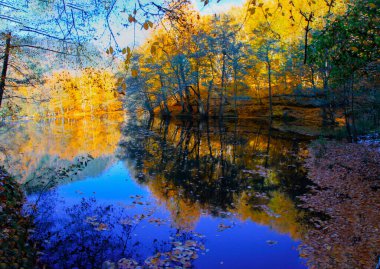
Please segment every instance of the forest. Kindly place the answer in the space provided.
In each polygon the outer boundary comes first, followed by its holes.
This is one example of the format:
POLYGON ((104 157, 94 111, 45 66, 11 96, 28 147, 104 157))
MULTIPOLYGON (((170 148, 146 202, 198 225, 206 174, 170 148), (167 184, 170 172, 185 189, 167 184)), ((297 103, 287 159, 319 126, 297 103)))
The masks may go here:
MULTIPOLYGON (((377 82, 379 44, 378 13, 376 1, 268 1, 264 3, 249 1, 222 14, 202 15, 194 9, 190 3, 180 2, 169 15, 163 16, 159 23, 137 21, 137 14, 128 16, 128 22, 135 27, 150 31, 150 37, 137 46, 121 48, 115 40, 103 51, 91 44, 86 31, 94 31, 91 27, 77 30, 77 47, 70 41, 60 41, 54 45, 69 47, 59 50, 30 44, 48 44, 42 37, 12 36, 11 32, 3 34, 2 55, 10 55, 10 63, 4 58, 3 71, 6 75, 1 87, 2 102, 1 117, 55 117, 104 111, 121 111, 121 106, 133 113, 143 112, 164 117, 176 116, 201 118, 248 117, 293 118, 291 107, 320 107, 322 125, 343 125, 351 140, 379 125, 379 94, 376 87, 377 82), (75 62, 75 72, 64 69, 60 56, 75 62), (37 61, 43 57, 51 59, 47 65, 38 65, 37 61), (101 67, 91 65, 99 59, 101 67)), ((96 16, 83 11, 88 17, 82 18, 89 20, 96 16)), ((66 24, 74 26, 76 17, 66 24)))
POLYGON ((380 189, 380 12, 378 0, 137 0, 0 0, 0 243, 0 268, 298 268, 323 269, 380 268, 380 201, 378 193, 380 189))

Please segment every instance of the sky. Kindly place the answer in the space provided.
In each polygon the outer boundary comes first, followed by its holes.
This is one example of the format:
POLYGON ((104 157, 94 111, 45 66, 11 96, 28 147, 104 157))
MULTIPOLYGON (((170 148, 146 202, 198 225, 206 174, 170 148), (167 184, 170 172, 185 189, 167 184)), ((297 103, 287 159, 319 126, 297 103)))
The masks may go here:
MULTIPOLYGON (((134 1, 127 1, 123 0, 118 2, 119 6, 111 16, 110 23, 118 45, 117 47, 115 43, 111 38, 110 32, 104 20, 96 20, 92 23, 95 28, 95 36, 93 42, 93 44, 102 50, 111 45, 115 48, 123 49, 128 46, 132 48, 134 44, 134 37, 135 33, 133 25, 128 23, 129 12, 124 10, 133 10, 134 1), (130 24, 126 28, 124 25, 125 23, 130 24)), ((235 6, 241 6, 246 0, 219 0, 210 0, 209 4, 205 6, 200 0, 191 0, 196 10, 197 10, 203 15, 218 14, 226 12, 235 6)), ((3 16, 8 15, 15 18, 20 18, 20 21, 26 21, 29 27, 28 21, 34 21, 34 18, 27 17, 31 15, 33 16, 36 14, 23 12, 24 7, 19 0, 8 0, 4 2, 8 5, 2 5, 3 1, 0 0, 0 15, 3 16), (10 9, 6 6, 13 6, 21 9, 10 9)), ((141 29, 141 26, 136 26, 136 46, 143 44, 146 39, 150 36, 152 30, 148 30, 141 29)), ((23 28, 20 24, 10 22, 6 20, 0 20, 0 32, 3 32, 10 27, 23 28)), ((84 4, 92 0, 73 0, 69 2, 85 6, 84 4)), ((57 26, 53 24, 53 30, 57 30, 57 26)), ((48 32, 52 29, 46 29, 43 31, 48 32)), ((148 2, 151 0, 144 0, 141 2, 148 2)), ((49 28, 50 24, 43 26, 49 28)), ((158 3, 163 0, 157 0, 158 3)), ((38 18, 35 22, 39 22, 38 18)))
POLYGON ((203 15, 210 14, 216 14, 225 12, 229 10, 233 7, 240 6, 246 1, 242 0, 221 0, 218 4, 216 0, 214 0, 205 7, 203 3, 199 0, 192 0, 193 4, 197 10, 199 10, 203 15))
MULTIPOLYGON (((203 15, 218 14, 229 11, 231 8, 239 6, 243 4, 246 0, 221 0, 217 4, 217 0, 213 0, 206 6, 199 0, 191 0, 195 8, 203 15)), ((129 47, 133 47, 134 42, 133 41, 134 31, 133 27, 129 27, 126 29, 124 28, 120 30, 118 37, 117 36, 118 43, 121 48, 129 46, 129 47)), ((137 27, 136 32, 136 45, 141 45, 149 36, 152 32, 137 27)))

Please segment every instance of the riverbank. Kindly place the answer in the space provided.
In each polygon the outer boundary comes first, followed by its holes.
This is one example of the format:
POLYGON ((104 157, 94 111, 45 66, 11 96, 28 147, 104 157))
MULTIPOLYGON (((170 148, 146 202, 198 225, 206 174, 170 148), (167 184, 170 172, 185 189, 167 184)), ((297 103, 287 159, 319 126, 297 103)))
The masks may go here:
POLYGON ((309 178, 314 184, 308 194, 302 196, 303 206, 312 212, 316 213, 316 217, 311 219, 313 228, 308 233, 303 242, 302 254, 309 260, 309 268, 348 268, 375 268, 380 256, 380 197, 379 193, 380 187, 380 151, 372 145, 362 144, 341 143, 336 141, 323 141, 312 145, 306 164, 309 178))
POLYGON ((32 230, 32 222, 30 218, 24 216, 22 212, 25 199, 24 195, 18 183, 1 167, 0 168, 0 224, 1 228, 0 235, 0 268, 8 269, 13 268, 34 268, 37 261, 37 252, 34 245, 30 241, 30 234, 32 230))

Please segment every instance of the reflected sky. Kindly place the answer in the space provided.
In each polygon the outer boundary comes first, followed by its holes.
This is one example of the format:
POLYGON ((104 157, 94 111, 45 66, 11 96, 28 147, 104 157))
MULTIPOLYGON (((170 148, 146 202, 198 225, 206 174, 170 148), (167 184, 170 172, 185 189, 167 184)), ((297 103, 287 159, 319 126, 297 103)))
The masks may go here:
MULTIPOLYGON (((270 227, 249 221, 242 221, 233 217, 224 218, 211 216, 207 214, 202 214, 192 231, 205 236, 205 246, 207 251, 196 260, 193 265, 198 268, 305 268, 298 256, 297 247, 299 242, 294 240, 287 234, 280 234, 270 227), (221 223, 232 227, 222 231, 218 228, 221 223)), ((83 198, 96 197, 97 202, 104 205, 132 205, 135 195, 143 196, 142 202, 150 201, 155 212, 152 217, 166 220, 170 219, 170 213, 165 208, 157 203, 147 187, 142 187, 132 178, 129 171, 122 162, 118 162, 98 176, 59 187, 55 190, 59 201, 64 201, 64 206, 57 205, 54 218, 59 219, 58 215, 62 214, 66 207, 78 206, 83 198)), ((134 237, 140 241, 142 245, 149 246, 154 239, 164 240, 169 238, 175 225, 169 220, 164 225, 154 226, 144 222, 134 230, 134 237)), ((128 215, 145 214, 147 208, 143 206, 128 208, 128 215)), ((149 256, 154 254, 150 247, 146 247, 136 251, 142 256, 149 256)))
POLYGON ((305 214, 295 206, 295 198, 302 189, 301 182, 305 172, 299 167, 305 141, 292 135, 273 132, 266 125, 249 122, 226 123, 222 126, 211 122, 209 126, 198 123, 150 121, 139 122, 131 120, 124 122, 111 118, 96 120, 81 119, 74 122, 48 122, 44 124, 23 123, 24 145, 12 143, 12 136, 8 134, 7 159, 8 169, 23 168, 22 175, 30 181, 25 186, 28 193, 29 204, 37 203, 37 212, 28 207, 26 211, 35 214, 37 229, 34 237, 42 246, 44 255, 40 262, 54 268, 64 268, 76 265, 82 268, 97 268, 107 261, 116 263, 123 258, 134 261, 141 266, 160 265, 200 268, 306 268, 304 260, 299 257, 298 247, 305 228, 301 222, 305 214), (32 147, 24 146, 40 139, 42 135, 50 135, 48 147, 42 140, 32 147), (41 161, 52 156, 58 159, 54 164, 41 161), (35 154, 38 160, 37 165, 29 162, 35 154), (52 177, 55 182, 46 187, 52 177), (77 159, 88 154, 91 158, 77 159), (23 154, 16 155, 17 147, 23 154))

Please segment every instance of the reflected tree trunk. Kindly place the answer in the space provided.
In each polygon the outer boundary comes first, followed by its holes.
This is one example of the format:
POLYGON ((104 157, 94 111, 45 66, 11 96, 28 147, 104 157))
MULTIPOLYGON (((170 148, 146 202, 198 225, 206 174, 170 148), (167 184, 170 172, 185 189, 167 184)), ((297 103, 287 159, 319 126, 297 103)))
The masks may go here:
POLYGON ((235 117, 234 124, 234 131, 233 148, 233 163, 235 166, 236 162, 236 152, 238 135, 237 134, 237 123, 238 119, 236 118, 235 117))
POLYGON ((235 118, 239 117, 238 116, 237 105, 237 71, 235 67, 234 69, 234 110, 235 118))
POLYGON ((225 85, 226 67, 226 53, 227 52, 223 51, 222 62, 222 70, 221 83, 220 96, 219 113, 219 118, 221 119, 223 118, 224 110, 224 95, 225 85))
POLYGON ((212 149, 210 135, 209 121, 206 121, 207 127, 206 125, 207 131, 207 140, 209 152, 211 159, 214 159, 212 151, 212 149))
POLYGON ((265 166, 263 167, 268 168, 269 164, 270 149, 271 139, 272 123, 272 121, 270 121, 268 132, 268 136, 266 152, 265 162, 265 166))

